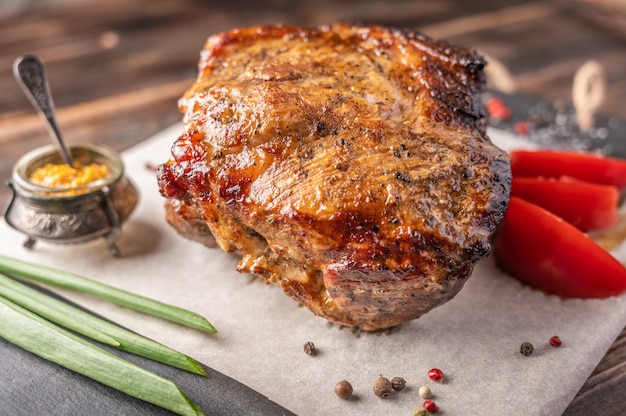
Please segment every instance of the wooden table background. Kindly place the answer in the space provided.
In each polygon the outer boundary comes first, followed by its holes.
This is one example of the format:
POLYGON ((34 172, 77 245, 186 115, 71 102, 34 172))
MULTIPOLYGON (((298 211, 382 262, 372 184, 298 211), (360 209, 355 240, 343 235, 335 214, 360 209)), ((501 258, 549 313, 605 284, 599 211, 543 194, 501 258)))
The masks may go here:
MULTIPOLYGON (((339 21, 373 23, 417 29, 429 35, 472 47, 499 60, 507 67, 519 92, 552 102, 570 100, 572 79, 577 69, 589 59, 598 60, 606 70, 608 90, 600 112, 626 122, 626 6, 623 0, 578 2, 491 0, 473 2, 462 0, 384 0, 348 1, 322 0, 302 2, 285 0, 174 1, 160 0, 75 0, 35 1, 1 0, 0 6, 0 182, 6 183, 16 159, 26 151, 50 142, 45 128, 14 80, 11 70, 13 59, 27 53, 36 54, 45 61, 60 126, 68 143, 97 142, 122 151, 181 119, 176 105, 177 99, 194 80, 199 51, 208 35, 239 26, 269 23, 316 25, 339 21), (614 8, 611 12, 592 6, 595 2, 614 8)), ((626 329, 620 335, 566 411, 565 415, 626 415, 626 329)), ((3 213, 10 196, 9 189, 3 186, 0 191, 0 208, 3 213)))

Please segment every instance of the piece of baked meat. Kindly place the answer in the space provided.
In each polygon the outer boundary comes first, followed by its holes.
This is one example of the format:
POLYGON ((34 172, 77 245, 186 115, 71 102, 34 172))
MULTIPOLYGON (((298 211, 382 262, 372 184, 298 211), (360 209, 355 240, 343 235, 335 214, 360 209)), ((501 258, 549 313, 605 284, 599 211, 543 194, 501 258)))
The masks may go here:
POLYGON ((511 177, 509 159, 485 134, 484 112, 479 96, 484 80, 484 61, 475 52, 433 40, 420 34, 374 26, 331 25, 312 29, 275 26, 237 29, 210 37, 201 55, 198 79, 179 102, 186 130, 173 144, 171 160, 159 167, 158 178, 161 194, 166 197, 167 219, 182 235, 242 255, 237 270, 259 274, 316 314, 341 324, 371 330, 391 327, 418 317, 450 299, 461 289, 477 261, 490 253, 490 240, 507 207, 511 177))

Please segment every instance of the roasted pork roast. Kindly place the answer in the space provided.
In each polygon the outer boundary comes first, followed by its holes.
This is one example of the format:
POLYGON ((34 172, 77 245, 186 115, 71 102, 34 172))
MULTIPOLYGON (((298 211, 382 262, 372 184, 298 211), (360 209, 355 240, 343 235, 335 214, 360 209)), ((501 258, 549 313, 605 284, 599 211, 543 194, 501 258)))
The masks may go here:
POLYGON ((490 241, 508 205, 511 176, 509 158, 485 134, 484 110, 479 95, 484 82, 484 60, 474 51, 433 40, 421 34, 372 26, 332 25, 312 29, 276 26, 250 27, 210 36, 201 54, 198 79, 178 102, 184 115, 184 131, 171 148, 171 159, 157 169, 160 192, 166 199, 166 218, 182 236, 241 255, 237 270, 258 274, 315 313, 337 323, 367 330, 388 328, 420 316, 452 298, 462 288, 477 261, 490 253, 490 241))

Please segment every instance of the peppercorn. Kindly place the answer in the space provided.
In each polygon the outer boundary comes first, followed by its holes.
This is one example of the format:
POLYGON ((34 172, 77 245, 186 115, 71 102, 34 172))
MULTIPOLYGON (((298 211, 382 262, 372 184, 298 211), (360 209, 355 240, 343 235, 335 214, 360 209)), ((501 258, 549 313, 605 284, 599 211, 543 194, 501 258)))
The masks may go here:
POLYGON ((489 99, 486 105, 488 113, 491 117, 502 120, 509 119, 512 115, 512 111, 505 105, 503 101, 498 98, 493 98, 489 99))
POLYGON ((430 413, 437 413, 439 410, 439 408, 434 401, 430 400, 425 400, 422 406, 430 413))
POLYGON ((411 182, 411 178, 405 173, 400 171, 397 171, 395 175, 396 179, 398 179, 401 181, 406 183, 410 183, 411 182))
POLYGON ((315 346, 313 342, 309 341, 304 344, 304 352, 309 355, 314 355, 316 352, 315 346))
POLYGON ((529 356, 533 354, 534 349, 533 345, 529 342, 523 342, 520 347, 520 353, 525 356, 529 356))
POLYGON ((442 383, 444 381, 444 377, 443 373, 440 369, 436 368, 433 368, 428 371, 428 377, 432 380, 436 382, 442 383))
POLYGON ((549 341, 550 345, 556 348, 560 347, 562 344, 562 342, 558 336, 552 336, 549 341))
POLYGON ((529 133, 530 129, 529 124, 524 121, 520 121, 514 124, 514 130, 516 134, 521 135, 526 135, 529 133))
POLYGON ((421 398, 424 399, 428 399, 433 396, 432 395, 431 389, 427 386, 421 386, 419 389, 418 393, 421 398))
POLYGON ((427 409, 421 406, 413 410, 413 416, 428 416, 429 413, 427 409))
POLYGON ((373 391, 378 397, 385 398, 389 396, 393 389, 391 382, 386 378, 381 375, 374 381, 373 386, 373 391))
POLYGON ((406 385, 406 381, 404 378, 400 377, 394 377, 391 381, 392 386, 393 390, 398 391, 399 391, 403 390, 406 385))
POLYGON ((336 395, 341 398, 344 399, 348 399, 352 396, 353 392, 353 388, 351 384, 347 381, 345 380, 340 380, 335 386, 334 390, 336 395))

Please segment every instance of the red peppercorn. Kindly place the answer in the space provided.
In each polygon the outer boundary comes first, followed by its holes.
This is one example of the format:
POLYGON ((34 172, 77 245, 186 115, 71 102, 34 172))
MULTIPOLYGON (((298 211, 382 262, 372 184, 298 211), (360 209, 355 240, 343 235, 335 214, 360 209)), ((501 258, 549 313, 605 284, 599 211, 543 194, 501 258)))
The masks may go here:
POLYGON ((428 377, 432 380, 436 382, 442 383, 444 380, 444 376, 443 372, 439 369, 435 368, 433 368, 428 371, 428 377))
POLYGON ((426 400, 422 405, 429 413, 437 413, 439 410, 439 408, 434 401, 430 400, 426 400))
POLYGON ((526 135, 529 133, 530 129, 528 123, 523 121, 522 121, 515 123, 514 128, 515 133, 519 135, 526 135))
POLYGON ((552 336, 549 341, 550 345, 556 348, 560 347, 562 344, 562 342, 558 336, 552 336))
POLYGON ((505 105, 503 101, 497 98, 492 98, 488 100, 487 105, 487 110, 490 116, 495 118, 504 120, 510 118, 512 114, 511 110, 505 105))

